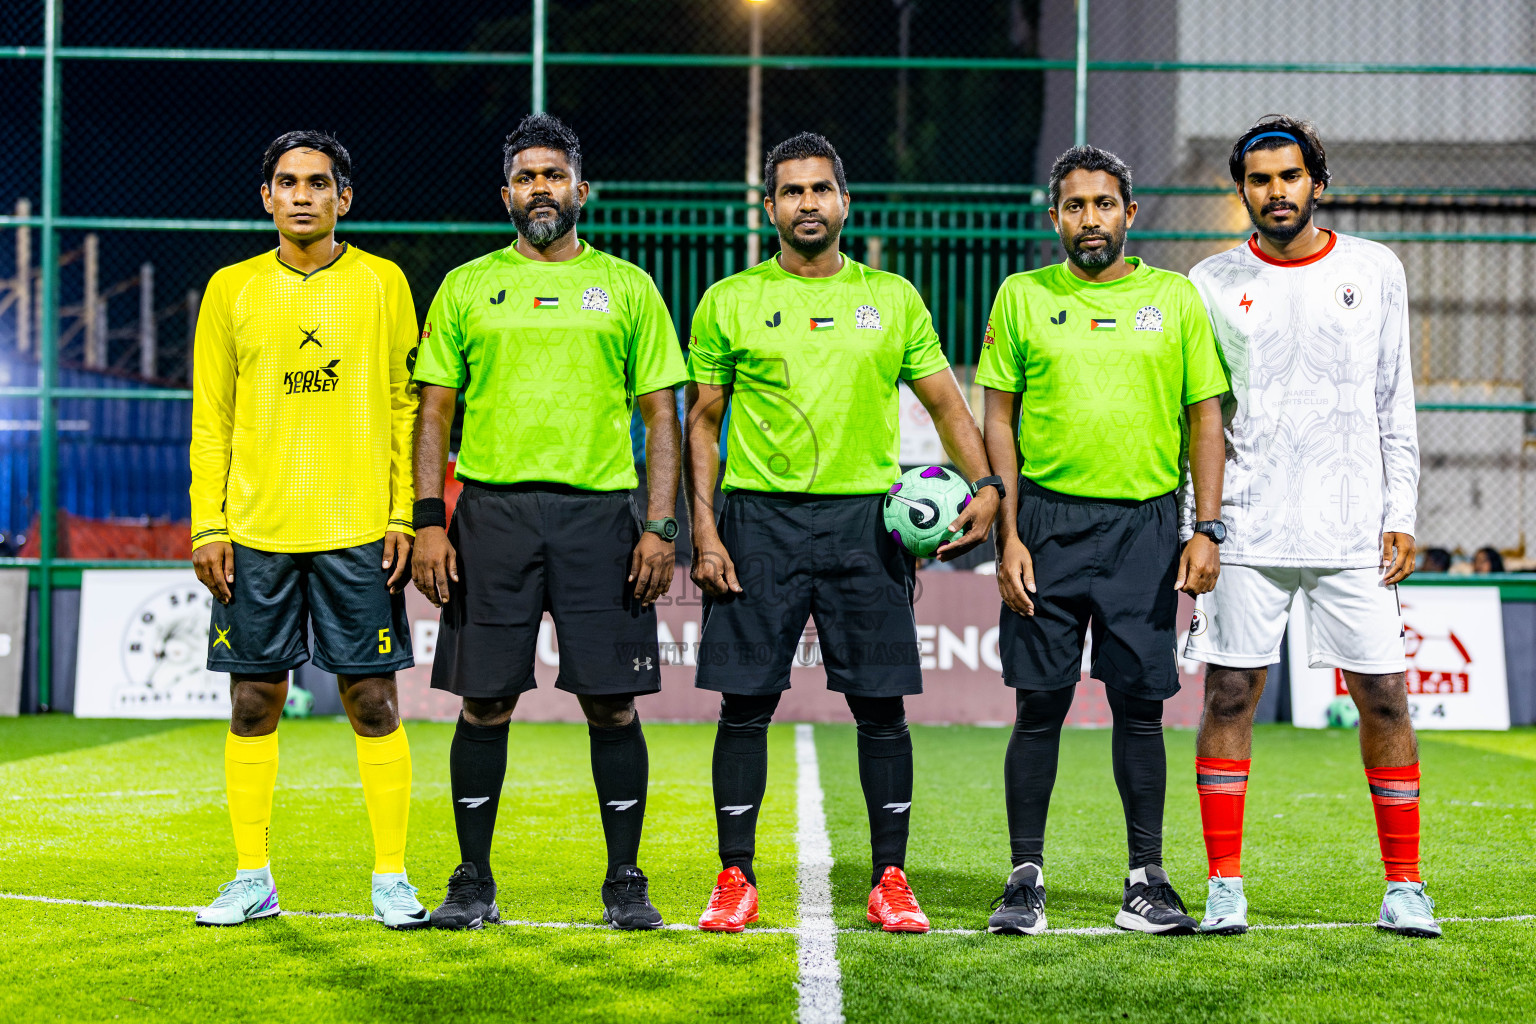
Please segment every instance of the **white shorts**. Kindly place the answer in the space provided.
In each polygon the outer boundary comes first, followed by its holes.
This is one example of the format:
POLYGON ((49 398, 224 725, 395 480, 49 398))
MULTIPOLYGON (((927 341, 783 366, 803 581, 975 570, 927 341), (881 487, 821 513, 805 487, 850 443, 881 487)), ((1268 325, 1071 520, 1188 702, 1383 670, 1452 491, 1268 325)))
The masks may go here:
POLYGON ((1292 601, 1299 590, 1306 627, 1308 664, 1312 668, 1335 667, 1363 674, 1388 674, 1406 671, 1402 617, 1395 587, 1382 587, 1377 568, 1317 569, 1223 565, 1214 590, 1196 598, 1196 608, 1184 653, 1185 658, 1235 668, 1258 668, 1277 663, 1292 601))

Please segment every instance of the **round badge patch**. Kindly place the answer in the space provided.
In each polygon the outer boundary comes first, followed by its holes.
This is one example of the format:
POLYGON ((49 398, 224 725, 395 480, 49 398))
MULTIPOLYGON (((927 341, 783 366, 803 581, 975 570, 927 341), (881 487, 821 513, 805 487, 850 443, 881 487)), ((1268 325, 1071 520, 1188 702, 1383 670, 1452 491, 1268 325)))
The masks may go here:
POLYGON ((1189 632, 1189 636, 1194 637, 1202 635, 1206 631, 1207 625, 1207 619, 1202 610, 1196 609, 1194 612, 1189 632))
POLYGON ((1335 294, 1336 300, 1343 308, 1351 310, 1358 308, 1362 300, 1360 289, 1354 283, 1345 283, 1338 287, 1335 294))

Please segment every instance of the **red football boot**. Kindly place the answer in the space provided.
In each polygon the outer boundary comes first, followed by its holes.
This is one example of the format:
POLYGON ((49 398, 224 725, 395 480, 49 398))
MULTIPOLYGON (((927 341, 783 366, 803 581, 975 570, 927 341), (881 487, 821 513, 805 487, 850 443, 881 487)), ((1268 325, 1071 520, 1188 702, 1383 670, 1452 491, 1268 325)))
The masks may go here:
POLYGON ((738 933, 744 930, 745 925, 758 920, 758 893, 739 868, 732 866, 719 873, 707 907, 699 922, 699 930, 738 933))
POLYGON ((867 918, 870 922, 880 924, 883 930, 889 932, 902 932, 925 933, 930 930, 930 922, 919 906, 902 870, 894 866, 888 866, 883 873, 879 884, 873 889, 869 898, 867 918))

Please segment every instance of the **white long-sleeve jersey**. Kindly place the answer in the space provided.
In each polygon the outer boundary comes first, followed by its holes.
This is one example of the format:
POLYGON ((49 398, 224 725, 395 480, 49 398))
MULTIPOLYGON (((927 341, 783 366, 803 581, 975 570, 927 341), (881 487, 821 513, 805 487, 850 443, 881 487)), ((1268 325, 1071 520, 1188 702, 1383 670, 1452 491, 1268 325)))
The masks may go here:
MULTIPOLYGON (((1375 242, 1333 232, 1325 248, 1310 258, 1281 262, 1262 254, 1254 239, 1199 263, 1189 275, 1205 302, 1233 389, 1223 401, 1226 454, 1221 513, 1229 535, 1220 552, 1224 564, 1356 569, 1380 564, 1382 532, 1414 533, 1419 471, 1406 284, 1401 263, 1390 249, 1375 242)), ((1193 520, 1193 502, 1186 496, 1183 512, 1186 538, 1193 520)))

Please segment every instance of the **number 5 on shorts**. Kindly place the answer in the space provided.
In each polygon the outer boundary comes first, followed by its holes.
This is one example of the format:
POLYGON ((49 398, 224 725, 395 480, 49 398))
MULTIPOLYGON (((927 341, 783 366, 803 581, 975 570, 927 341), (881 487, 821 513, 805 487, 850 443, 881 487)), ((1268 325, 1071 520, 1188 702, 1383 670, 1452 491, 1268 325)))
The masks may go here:
POLYGON ((378 653, 383 654, 390 654, 392 646, 388 628, 384 628, 379 630, 378 634, 379 638, 379 645, 377 649, 378 653))

